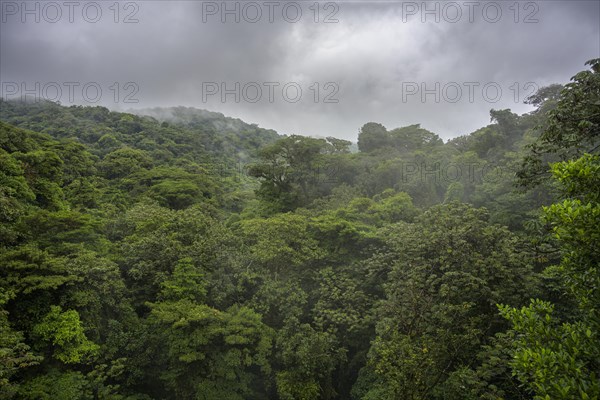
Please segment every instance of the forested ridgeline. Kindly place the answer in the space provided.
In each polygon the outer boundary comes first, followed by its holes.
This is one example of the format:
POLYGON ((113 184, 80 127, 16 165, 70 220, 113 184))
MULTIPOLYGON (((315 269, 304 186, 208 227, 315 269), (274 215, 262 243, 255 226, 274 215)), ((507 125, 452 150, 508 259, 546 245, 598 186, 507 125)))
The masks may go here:
POLYGON ((63 106, 49 102, 0 102, 0 399, 282 399, 598 399, 600 395, 599 296, 600 204, 600 60, 594 60, 568 84, 544 87, 527 100, 536 110, 520 116, 508 110, 490 110, 490 125, 446 142, 419 125, 390 129, 371 121, 360 128, 357 152, 351 142, 333 137, 284 136, 221 114, 181 107, 119 114, 102 107, 63 106))

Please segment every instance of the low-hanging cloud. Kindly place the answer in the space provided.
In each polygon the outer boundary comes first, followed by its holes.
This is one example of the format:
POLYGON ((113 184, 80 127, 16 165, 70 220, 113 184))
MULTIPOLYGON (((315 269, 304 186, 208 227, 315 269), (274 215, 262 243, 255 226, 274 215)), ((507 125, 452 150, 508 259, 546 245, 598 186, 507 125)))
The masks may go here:
POLYGON ((79 6, 70 11, 61 1, 55 2, 62 15, 44 2, 29 1, 23 13, 23 2, 3 2, 0 29, 0 79, 4 98, 17 98, 25 92, 57 97, 57 84, 62 91, 61 104, 99 104, 118 110, 163 106, 190 106, 216 111, 283 133, 339 137, 355 140, 360 126, 369 121, 378 121, 390 128, 417 123, 447 139, 471 131, 489 122, 489 109, 510 108, 519 113, 531 110, 522 100, 536 88, 556 82, 564 83, 590 59, 600 56, 600 7, 597 1, 484 2, 220 2, 164 1, 96 2, 102 14, 99 19, 94 2, 75 2, 79 6))

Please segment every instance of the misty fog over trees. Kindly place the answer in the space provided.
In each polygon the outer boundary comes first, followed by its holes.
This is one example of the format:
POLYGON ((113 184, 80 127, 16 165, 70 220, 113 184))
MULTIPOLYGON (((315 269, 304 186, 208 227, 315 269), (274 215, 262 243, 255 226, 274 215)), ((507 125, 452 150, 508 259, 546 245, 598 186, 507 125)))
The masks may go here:
POLYGON ((39 399, 598 399, 600 350, 598 338, 600 207, 600 60, 596 59, 564 86, 547 86, 528 99, 537 109, 521 116, 507 110, 490 110, 492 124, 446 142, 418 125, 389 129, 376 122, 365 123, 358 134, 358 151, 350 151, 351 141, 279 134, 220 114, 188 108, 146 110, 157 117, 112 112, 103 107, 62 106, 51 102, 0 101, 1 306, 1 392, 2 398, 39 399))

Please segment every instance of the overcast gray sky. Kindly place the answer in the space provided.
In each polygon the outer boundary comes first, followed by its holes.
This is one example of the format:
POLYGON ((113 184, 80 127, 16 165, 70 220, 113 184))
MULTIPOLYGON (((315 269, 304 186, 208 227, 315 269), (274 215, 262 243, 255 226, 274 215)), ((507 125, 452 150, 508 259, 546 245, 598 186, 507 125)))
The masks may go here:
POLYGON ((470 132, 489 123, 489 109, 510 108, 519 113, 531 110, 522 100, 536 88, 553 83, 566 83, 589 59, 600 57, 600 1, 506 1, 410 2, 388 1, 341 2, 289 1, 226 2, 174 1, 97 1, 17 2, 1 0, 0 45, 0 95, 9 100, 26 95, 59 100, 63 104, 100 104, 115 110, 161 106, 191 106, 220 112, 286 134, 341 137, 355 141, 360 127, 368 121, 382 122, 388 129, 418 123, 446 139, 470 132))

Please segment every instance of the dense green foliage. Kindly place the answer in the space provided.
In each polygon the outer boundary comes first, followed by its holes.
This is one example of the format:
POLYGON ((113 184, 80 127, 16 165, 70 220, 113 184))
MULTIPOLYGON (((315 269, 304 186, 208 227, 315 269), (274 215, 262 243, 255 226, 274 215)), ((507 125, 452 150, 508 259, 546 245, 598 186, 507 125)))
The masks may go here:
POLYGON ((600 211, 600 59, 564 86, 544 87, 528 100, 537 110, 520 116, 508 110, 490 110, 491 125, 444 143, 437 135, 417 125, 391 129, 370 121, 359 132, 357 153, 345 139, 284 136, 212 112, 183 108, 145 110, 153 117, 113 112, 101 107, 65 107, 49 102, 0 102, 0 397, 19 399, 305 399, 599 399, 600 211))

